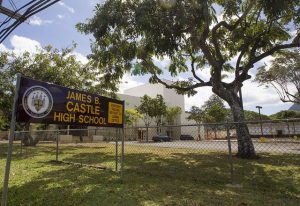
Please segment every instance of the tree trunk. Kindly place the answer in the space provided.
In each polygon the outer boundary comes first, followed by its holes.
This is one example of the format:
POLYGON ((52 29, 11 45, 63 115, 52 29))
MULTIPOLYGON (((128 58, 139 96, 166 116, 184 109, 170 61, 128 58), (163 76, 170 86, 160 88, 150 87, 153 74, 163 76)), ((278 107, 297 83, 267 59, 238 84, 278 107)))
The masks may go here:
POLYGON ((247 125, 245 122, 244 112, 243 111, 237 95, 233 95, 229 98, 233 101, 228 101, 229 106, 230 106, 235 124, 237 137, 238 145, 238 151, 237 156, 242 158, 249 159, 257 158, 255 151, 249 132, 247 125))
MULTIPOLYGON (((39 137, 34 138, 32 137, 30 132, 26 133, 25 133, 23 141, 23 145, 26 146, 36 146, 36 145, 39 141, 39 137)), ((26 123, 24 127, 25 129, 25 131, 29 131, 30 125, 30 123, 26 123)))
POLYGON ((213 88, 213 90, 214 94, 215 93, 223 99, 228 103, 232 112, 234 123, 235 121, 236 132, 237 136, 238 150, 237 157, 248 159, 256 159, 257 157, 250 135, 247 125, 245 122, 245 118, 241 103, 236 91, 238 91, 239 88, 235 90, 232 88, 217 87, 213 88))

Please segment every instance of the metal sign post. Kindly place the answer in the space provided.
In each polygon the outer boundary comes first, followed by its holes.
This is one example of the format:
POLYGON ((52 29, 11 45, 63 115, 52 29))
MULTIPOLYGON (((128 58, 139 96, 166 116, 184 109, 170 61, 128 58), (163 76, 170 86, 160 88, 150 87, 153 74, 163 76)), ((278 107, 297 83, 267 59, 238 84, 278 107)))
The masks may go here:
POLYGON ((7 154, 7 158, 5 171, 4 180, 3 191, 2 195, 1 206, 6 206, 7 202, 8 186, 10 169, 12 152, 13 143, 15 131, 16 119, 16 110, 18 98, 18 95, 20 87, 20 83, 21 75, 17 73, 16 91, 14 99, 13 108, 11 119, 10 132, 9 142, 7 154))

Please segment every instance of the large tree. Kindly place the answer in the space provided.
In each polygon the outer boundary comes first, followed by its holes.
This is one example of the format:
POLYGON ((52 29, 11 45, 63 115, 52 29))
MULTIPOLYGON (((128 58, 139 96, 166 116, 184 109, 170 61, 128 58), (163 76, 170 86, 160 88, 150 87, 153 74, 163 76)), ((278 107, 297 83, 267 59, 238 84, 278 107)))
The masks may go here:
POLYGON ((174 125, 174 124, 176 120, 176 117, 177 119, 180 115, 182 111, 180 107, 176 106, 174 107, 168 107, 166 108, 165 119, 168 125, 174 125))
POLYGON ((149 127, 153 120, 154 114, 153 116, 153 111, 154 109, 152 103, 152 98, 150 96, 146 95, 145 94, 142 98, 141 96, 140 105, 136 107, 136 109, 141 115, 142 113, 142 120, 143 120, 146 127, 149 127))
POLYGON ((162 95, 158 95, 154 98, 149 97, 151 96, 145 95, 141 98, 140 104, 137 108, 137 111, 141 114, 143 115, 143 120, 145 124, 146 127, 150 126, 152 119, 155 122, 157 127, 162 123, 162 117, 165 115, 167 107, 162 95))
POLYGON ((126 109, 125 112, 125 121, 126 125, 131 126, 136 126, 137 123, 139 119, 143 117, 143 115, 139 113, 136 109, 130 108, 132 109, 126 109))
POLYGON ((280 50, 300 46, 300 32, 288 33, 292 29, 298 29, 300 20, 299 11, 300 1, 274 0, 150 0, 107 0, 104 4, 96 4, 94 16, 85 23, 78 24, 77 28, 86 34, 92 34, 96 40, 92 44, 92 53, 89 57, 97 68, 106 76, 108 81, 123 77, 123 73, 130 72, 137 74, 150 74, 150 83, 162 83, 168 88, 176 89, 178 93, 192 95, 197 93, 196 89, 200 87, 212 87, 212 91, 228 103, 233 114, 234 122, 241 122, 237 128, 238 144, 238 156, 244 158, 253 158, 257 156, 248 131, 247 125, 243 123, 245 118, 238 92, 245 81, 251 78, 249 71, 256 63, 280 50), (174 77, 183 72, 190 74, 189 78, 171 83, 165 82, 162 78, 163 72, 168 72, 174 77), (167 67, 161 68, 155 64, 156 59, 162 59, 167 57, 171 62, 167 67), (234 79, 222 79, 226 71, 234 72, 234 79), (203 79, 201 73, 206 69, 210 69, 210 78, 203 79))
POLYGON ((167 108, 167 107, 162 95, 157 95, 156 97, 152 99, 152 106, 153 110, 152 112, 154 119, 155 122, 157 127, 157 133, 158 131, 158 126, 162 124, 162 120, 163 116, 165 116, 167 108))
MULTIPOLYGON (((109 95, 107 91, 103 89, 103 88, 95 70, 77 60, 77 59, 73 52, 76 46, 75 43, 72 47, 59 50, 49 46, 43 48, 37 49, 36 53, 34 54, 27 52, 17 55, 13 53, 4 52, 0 53, 0 96, 1 94, 0 103, 0 115, 2 115, 1 119, 7 122, 10 121, 12 105, 14 93, 14 84, 17 72, 25 76, 38 80, 56 84, 76 89, 89 91, 104 95, 109 95)), ((34 140, 29 135, 25 144, 33 145, 38 142, 34 140)), ((29 122, 22 126, 27 130, 29 127, 29 122)))
POLYGON ((280 98, 284 102, 290 102, 300 104, 300 49, 290 51, 283 51, 279 53, 271 63, 271 65, 267 65, 260 67, 256 76, 256 81, 262 84, 267 86, 271 86, 275 88, 280 98), (270 66, 270 68, 267 67, 270 66))

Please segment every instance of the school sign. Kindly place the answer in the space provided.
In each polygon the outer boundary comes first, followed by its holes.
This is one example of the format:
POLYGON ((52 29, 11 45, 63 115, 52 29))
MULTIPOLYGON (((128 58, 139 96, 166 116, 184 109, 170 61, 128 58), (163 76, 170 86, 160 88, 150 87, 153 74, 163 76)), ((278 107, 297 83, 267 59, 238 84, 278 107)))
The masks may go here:
POLYGON ((43 82, 30 79, 17 74, 16 91, 14 100, 12 116, 11 120, 10 133, 5 171, 3 185, 3 189, 1 202, 1 206, 6 206, 7 200, 9 176, 15 128, 16 122, 44 123, 51 124, 78 125, 124 128, 124 101, 121 101, 81 91, 43 82))
POLYGON ((19 122, 44 123, 53 124, 78 125, 105 127, 115 127, 122 128, 124 125, 123 119, 124 115, 124 102, 118 100, 105 97, 60 86, 30 79, 25 77, 21 77, 16 112, 16 121, 19 122))

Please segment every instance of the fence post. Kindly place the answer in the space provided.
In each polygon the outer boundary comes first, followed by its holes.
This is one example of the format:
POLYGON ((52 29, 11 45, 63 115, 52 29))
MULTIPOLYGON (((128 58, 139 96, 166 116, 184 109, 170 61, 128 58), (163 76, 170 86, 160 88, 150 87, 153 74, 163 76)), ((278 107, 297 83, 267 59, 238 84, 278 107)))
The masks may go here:
POLYGON ((288 130, 288 136, 290 139, 290 129, 288 119, 285 121, 287 122, 288 130))
POLYGON ((115 148, 116 146, 116 152, 115 157, 116 159, 115 158, 116 163, 115 164, 115 169, 117 173, 118 171, 118 129, 116 129, 116 143, 115 148))
POLYGON ((146 130, 146 142, 150 141, 149 140, 149 129, 147 125, 146 130))
POLYGON ((121 179, 123 179, 123 175, 124 163, 124 148, 125 134, 124 128, 122 128, 122 144, 121 159, 121 179))
POLYGON ((58 162, 58 157, 59 143, 59 135, 60 133, 58 129, 56 139, 56 162, 58 162))
POLYGON ((230 130, 228 121, 226 122, 227 136, 228 148, 229 156, 230 172, 230 176, 231 184, 234 184, 233 173, 233 166, 232 155, 231 142, 230 137, 230 133, 229 129, 230 130))

